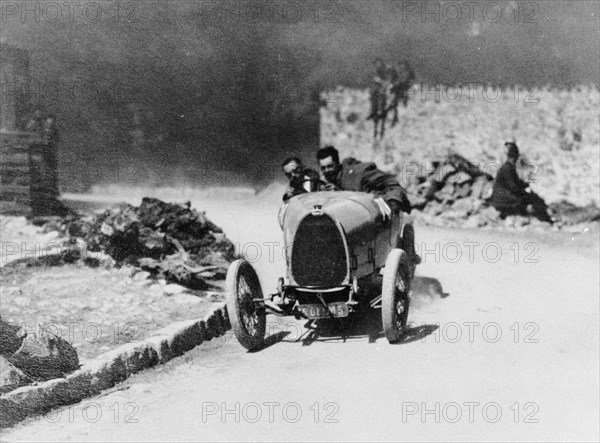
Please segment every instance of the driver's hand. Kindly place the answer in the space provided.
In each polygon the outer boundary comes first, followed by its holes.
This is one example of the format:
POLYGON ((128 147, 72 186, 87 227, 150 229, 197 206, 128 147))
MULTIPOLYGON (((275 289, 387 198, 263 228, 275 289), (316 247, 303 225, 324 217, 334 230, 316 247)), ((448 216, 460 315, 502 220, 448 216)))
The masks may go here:
POLYGON ((283 200, 288 200, 296 195, 296 192, 294 188, 290 187, 288 187, 285 193, 285 199, 283 200))
POLYGON ((327 183, 324 185, 324 189, 327 191, 336 191, 340 189, 335 185, 336 184, 331 183, 327 183))

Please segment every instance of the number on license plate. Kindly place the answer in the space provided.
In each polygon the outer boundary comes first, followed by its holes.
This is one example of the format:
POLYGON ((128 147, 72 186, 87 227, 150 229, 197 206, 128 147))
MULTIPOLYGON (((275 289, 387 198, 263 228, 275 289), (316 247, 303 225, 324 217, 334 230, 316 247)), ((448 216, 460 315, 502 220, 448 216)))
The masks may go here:
MULTIPOLYGON (((331 317, 323 305, 315 304, 309 305, 299 305, 298 308, 306 317, 311 318, 327 318, 331 317)), ((348 306, 344 303, 332 303, 328 305, 329 310, 334 317, 344 317, 348 316, 348 306)))

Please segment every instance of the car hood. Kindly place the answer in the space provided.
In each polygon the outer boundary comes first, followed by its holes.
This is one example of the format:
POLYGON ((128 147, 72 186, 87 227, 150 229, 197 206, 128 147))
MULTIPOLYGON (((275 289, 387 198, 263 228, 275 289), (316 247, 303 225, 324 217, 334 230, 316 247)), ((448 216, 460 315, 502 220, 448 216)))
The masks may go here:
POLYGON ((378 231, 377 227, 382 227, 385 223, 383 203, 380 197, 368 193, 344 191, 328 191, 303 194, 292 198, 281 208, 279 220, 284 233, 286 245, 293 241, 295 232, 301 220, 306 216, 320 211, 340 223, 350 241, 357 236, 357 242, 361 239, 367 240, 376 235, 378 231))

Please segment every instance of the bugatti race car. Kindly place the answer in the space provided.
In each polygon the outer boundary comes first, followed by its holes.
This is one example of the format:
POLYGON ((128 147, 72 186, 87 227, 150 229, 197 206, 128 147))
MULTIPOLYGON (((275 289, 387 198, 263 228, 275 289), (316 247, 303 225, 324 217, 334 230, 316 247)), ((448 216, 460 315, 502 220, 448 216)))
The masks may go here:
POLYGON ((279 220, 284 236, 287 271, 286 278, 279 278, 277 292, 264 297, 256 272, 248 261, 239 258, 229 266, 226 281, 227 312, 236 338, 247 350, 260 347, 265 337, 266 314, 289 315, 306 319, 337 319, 374 309, 380 309, 383 330, 388 341, 392 343, 399 341, 406 326, 410 303, 409 292, 416 265, 421 261, 415 251, 414 230, 409 216, 403 213, 395 214, 381 197, 373 194, 346 191, 330 192, 307 193, 294 197, 280 209, 279 220))

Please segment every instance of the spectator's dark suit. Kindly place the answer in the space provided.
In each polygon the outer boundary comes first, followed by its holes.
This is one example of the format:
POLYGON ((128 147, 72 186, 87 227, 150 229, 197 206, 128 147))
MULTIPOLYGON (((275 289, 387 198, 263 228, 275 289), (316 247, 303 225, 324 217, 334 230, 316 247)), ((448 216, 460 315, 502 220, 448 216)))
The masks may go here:
POLYGON ((507 161, 502 166, 498 172, 494 183, 493 192, 490 201, 491 205, 499 211, 502 217, 509 215, 527 215, 527 206, 530 202, 530 196, 525 190, 529 185, 518 177, 515 164, 507 161))

